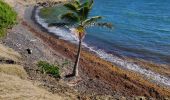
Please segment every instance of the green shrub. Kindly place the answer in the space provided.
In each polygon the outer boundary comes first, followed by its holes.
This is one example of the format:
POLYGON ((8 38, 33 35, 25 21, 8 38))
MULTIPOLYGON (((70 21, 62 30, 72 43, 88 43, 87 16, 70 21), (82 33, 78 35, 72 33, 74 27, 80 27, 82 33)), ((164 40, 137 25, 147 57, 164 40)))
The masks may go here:
POLYGON ((9 5, 5 3, 1 0, 0 1, 0 37, 4 36, 7 29, 12 27, 16 22, 16 18, 17 14, 16 13, 9 5))
POLYGON ((37 64, 38 68, 39 67, 41 72, 44 73, 49 74, 57 78, 60 78, 60 74, 58 66, 52 65, 54 64, 49 64, 48 62, 44 61, 39 61, 37 64))

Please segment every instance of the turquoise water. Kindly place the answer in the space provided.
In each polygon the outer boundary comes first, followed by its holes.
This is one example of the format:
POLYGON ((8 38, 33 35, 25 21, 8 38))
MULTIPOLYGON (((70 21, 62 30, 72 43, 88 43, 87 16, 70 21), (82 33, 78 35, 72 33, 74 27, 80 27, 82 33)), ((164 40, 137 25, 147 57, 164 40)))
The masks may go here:
MULTIPOLYGON (((115 28, 114 31, 112 31, 105 29, 95 27, 87 29, 87 35, 85 38, 85 43, 92 47, 96 49, 101 49, 108 53, 113 54, 118 54, 121 56, 125 56, 129 57, 140 58, 158 63, 170 64, 170 8, 169 3, 170 5, 170 0, 95 0, 94 8, 92 10, 90 14, 90 16, 99 15, 105 16, 104 17, 103 21, 108 21, 113 23, 115 28)), ((51 15, 46 18, 47 22, 53 22, 56 18, 56 12, 59 10, 56 8, 57 9, 53 9, 51 15)))

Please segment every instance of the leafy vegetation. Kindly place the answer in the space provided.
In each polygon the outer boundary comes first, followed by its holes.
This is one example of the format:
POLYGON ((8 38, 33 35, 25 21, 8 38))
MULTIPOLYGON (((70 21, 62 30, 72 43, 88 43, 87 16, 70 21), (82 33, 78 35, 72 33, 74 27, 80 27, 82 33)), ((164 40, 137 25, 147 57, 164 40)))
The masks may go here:
POLYGON ((16 18, 17 14, 16 13, 9 5, 5 3, 1 0, 0 1, 0 37, 4 36, 7 29, 12 27, 16 22, 16 18))
POLYGON ((53 64, 49 64, 48 62, 44 61, 39 61, 37 64, 37 66, 41 69, 39 70, 43 73, 49 74, 57 78, 60 78, 60 72, 58 66, 56 66, 53 64))

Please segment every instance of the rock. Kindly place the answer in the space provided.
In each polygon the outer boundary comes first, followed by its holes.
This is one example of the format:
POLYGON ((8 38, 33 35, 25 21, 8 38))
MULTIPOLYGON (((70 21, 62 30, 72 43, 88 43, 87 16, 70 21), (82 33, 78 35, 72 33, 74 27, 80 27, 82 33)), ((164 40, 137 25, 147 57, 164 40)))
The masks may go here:
POLYGON ((126 100, 126 97, 120 97, 119 100, 126 100))
POLYGON ((134 100, 147 100, 146 97, 142 96, 137 96, 139 97, 135 97, 134 100))
POLYGON ((166 98, 163 99, 165 100, 170 100, 170 98, 166 97, 166 98))
POLYGON ((100 77, 97 75, 95 75, 95 78, 99 79, 100 77))
POLYGON ((28 53, 28 54, 32 54, 32 50, 28 48, 29 49, 26 49, 28 53))
POLYGON ((129 79, 128 75, 125 74, 124 78, 127 79, 129 79))
POLYGON ((67 52, 71 50, 69 48, 65 48, 64 51, 67 52))
POLYGON ((11 60, 6 60, 4 61, 8 64, 15 64, 15 61, 11 60))

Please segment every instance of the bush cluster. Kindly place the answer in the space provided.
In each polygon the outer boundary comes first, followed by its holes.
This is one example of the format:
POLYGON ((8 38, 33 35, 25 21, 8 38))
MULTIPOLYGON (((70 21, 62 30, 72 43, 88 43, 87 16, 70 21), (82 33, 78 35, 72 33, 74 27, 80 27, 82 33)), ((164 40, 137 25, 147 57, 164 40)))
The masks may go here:
POLYGON ((15 11, 7 4, 5 3, 1 0, 0 1, 0 37, 4 36, 7 29, 12 27, 16 22, 16 19, 17 15, 15 11))
POLYGON ((60 78, 60 72, 58 66, 52 65, 54 64, 49 64, 48 62, 44 61, 39 61, 37 64, 37 66, 41 69, 39 70, 43 73, 49 74, 57 78, 60 78))

